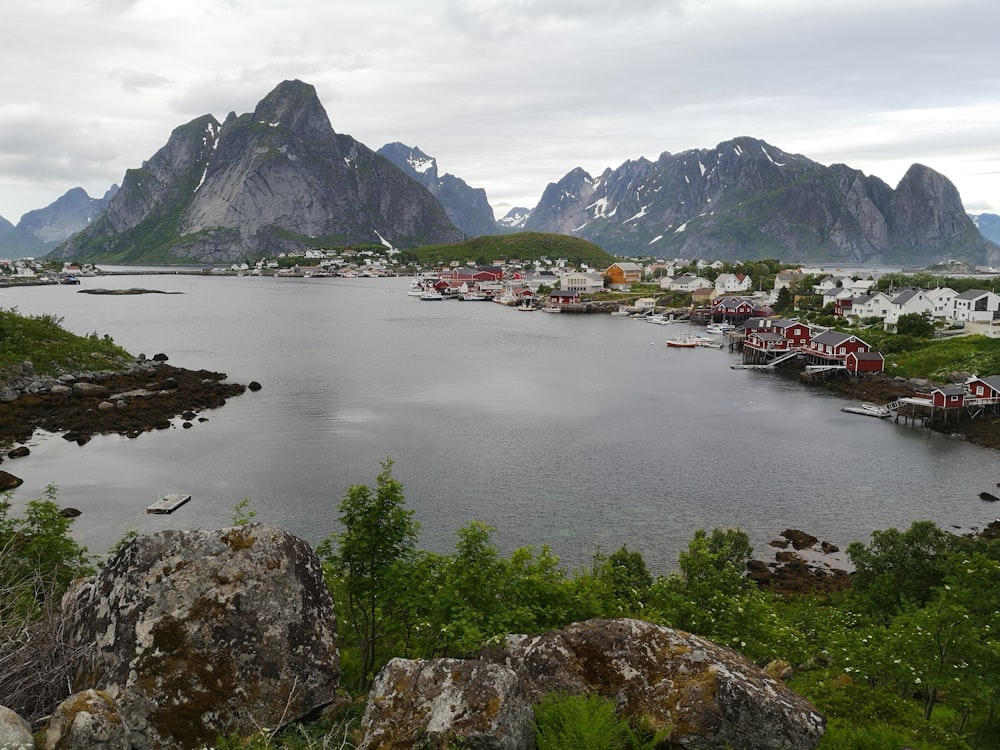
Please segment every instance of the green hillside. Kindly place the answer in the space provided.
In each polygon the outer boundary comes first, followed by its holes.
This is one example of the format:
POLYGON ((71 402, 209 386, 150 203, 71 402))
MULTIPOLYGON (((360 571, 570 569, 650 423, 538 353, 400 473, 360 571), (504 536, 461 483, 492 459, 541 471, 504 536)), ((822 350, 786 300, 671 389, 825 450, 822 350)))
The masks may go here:
POLYGON ((417 264, 426 266, 437 265, 453 261, 478 263, 485 266, 496 260, 505 261, 513 260, 532 261, 543 257, 553 260, 563 258, 575 265, 585 264, 602 270, 615 262, 616 258, 594 243, 581 239, 564 235, 534 232, 525 232, 513 234, 484 236, 457 243, 424 246, 403 252, 403 257, 417 264))

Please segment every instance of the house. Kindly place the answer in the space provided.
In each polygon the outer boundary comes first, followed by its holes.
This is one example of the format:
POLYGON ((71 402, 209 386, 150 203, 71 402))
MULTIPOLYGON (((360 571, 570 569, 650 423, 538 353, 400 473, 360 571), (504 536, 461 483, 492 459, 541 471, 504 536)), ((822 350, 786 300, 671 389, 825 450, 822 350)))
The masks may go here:
POLYGON ((865 352, 857 351, 852 351, 847 354, 844 361, 845 367, 849 373, 856 375, 872 373, 880 373, 884 371, 884 358, 881 353, 872 351, 865 352))
POLYGON ((716 293, 714 285, 709 287, 696 289, 691 292, 691 296, 692 304, 696 307, 703 307, 711 304, 716 298, 716 293))
POLYGON ((715 288, 715 285, 710 281, 702 277, 691 274, 684 274, 670 280, 670 283, 664 287, 661 280, 661 287, 674 291, 689 293, 697 289, 710 288, 715 288))
POLYGON ((947 386, 943 387, 935 387, 931 392, 929 397, 933 406, 940 408, 954 408, 963 406, 966 397, 968 393, 964 387, 958 386, 947 386))
POLYGON ((579 291, 574 291, 554 290, 549 293, 548 297, 550 304, 557 305, 572 304, 576 304, 580 302, 581 298, 579 291))
POLYGON ((993 376, 981 377, 975 376, 966 381, 964 385, 970 396, 975 399, 987 399, 994 403, 1000 403, 1000 376, 994 374, 993 376))
POLYGON ((770 330, 783 336, 789 343, 793 347, 808 347, 812 336, 811 328, 806 324, 796 320, 792 320, 781 318, 764 319, 770 321, 770 330))
POLYGON ((843 364, 848 354, 872 351, 868 343, 853 335, 833 330, 827 330, 812 337, 806 354, 813 364, 843 364))
POLYGON ((882 292, 876 291, 860 295, 852 300, 851 311, 851 315, 855 317, 859 320, 863 320, 871 318, 884 319, 888 315, 891 299, 882 292))
POLYGON ((826 276, 815 285, 813 287, 813 293, 822 295, 827 291, 834 288, 846 288, 850 289, 854 284, 854 280, 849 277, 840 278, 831 276, 826 276))
POLYGON ((901 290, 891 299, 884 321, 884 325, 887 330, 895 326, 901 316, 907 314, 921 314, 925 313, 932 314, 934 309, 934 302, 923 290, 910 288, 901 290))
POLYGON ((804 274, 800 271, 794 270, 787 270, 783 271, 779 271, 775 276, 773 291, 776 293, 783 288, 790 288, 792 284, 803 278, 804 274))
POLYGON ((832 287, 824 292, 822 302, 823 306, 832 305, 836 308, 838 302, 845 300, 853 300, 854 296, 850 289, 839 287, 832 287))
POLYGON ((643 268, 637 264, 630 262, 616 262, 610 266, 605 270, 603 275, 608 277, 612 286, 618 288, 627 286, 642 280, 643 268))
POLYGON ((718 297, 712 301, 712 305, 710 313, 713 320, 720 321, 734 322, 740 320, 745 320, 753 315, 753 305, 749 300, 742 298, 725 296, 727 297, 718 297))
POLYGON ((811 338, 811 330, 808 325, 799 321, 782 318, 754 318, 746 321, 742 324, 745 334, 743 348, 760 352, 775 353, 807 348, 811 338))
POLYGON ((989 322, 1000 317, 1000 296, 990 291, 975 289, 971 289, 956 296, 953 301, 953 319, 957 321, 982 322, 989 322))
POLYGON ((931 315, 935 318, 951 318, 954 307, 953 300, 959 295, 956 291, 948 287, 938 287, 927 292, 927 295, 935 305, 931 315))
POLYGON ((717 295, 723 295, 740 294, 752 290, 752 281, 750 277, 744 274, 723 273, 718 275, 715 281, 715 287, 717 295))
POLYGON ((604 278, 601 274, 575 271, 564 274, 560 281, 560 287, 565 291, 570 291, 579 292, 582 294, 591 294, 595 292, 600 291, 604 288, 604 278))

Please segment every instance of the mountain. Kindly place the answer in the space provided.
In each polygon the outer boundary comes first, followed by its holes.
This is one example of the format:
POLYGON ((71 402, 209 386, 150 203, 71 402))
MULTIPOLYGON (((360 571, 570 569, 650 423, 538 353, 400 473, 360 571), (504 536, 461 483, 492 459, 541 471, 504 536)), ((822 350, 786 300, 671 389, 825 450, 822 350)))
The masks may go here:
POLYGON ((497 228, 501 233, 522 231, 531 212, 529 209, 521 207, 514 207, 507 212, 504 216, 496 222, 497 228))
POLYGON ((140 167, 127 171, 121 187, 99 219, 50 253, 51 257, 121 263, 228 262, 320 247, 382 243, 402 248, 461 240, 462 234, 433 195, 388 160, 349 136, 335 133, 312 85, 297 81, 284 81, 258 103, 253 113, 238 115, 231 111, 223 124, 206 114, 174 129, 165 145, 140 167))
POLYGON ((24 214, 16 226, 0 217, 0 257, 22 257, 42 254, 87 226, 102 213, 117 190, 118 185, 112 185, 102 198, 92 198, 81 188, 75 186, 47 207, 30 211, 24 214))
POLYGON ((1000 216, 994 214, 984 213, 971 217, 974 222, 983 236, 996 244, 1000 244, 1000 216))
POLYGON ((395 142, 382 146, 376 153, 387 158, 405 173, 428 189, 441 203, 452 222, 468 236, 473 237, 498 233, 493 210, 488 202, 485 190, 481 188, 472 188, 463 180, 448 173, 439 177, 436 159, 426 155, 418 148, 395 142))
POLYGON ((1000 248, 983 237, 963 209, 957 189, 945 177, 922 165, 913 164, 894 190, 882 181, 840 163, 827 167, 800 155, 789 154, 758 139, 743 137, 720 143, 716 148, 662 154, 655 162, 642 158, 605 171, 596 179, 578 167, 548 187, 524 224, 524 230, 565 233, 588 239, 616 255, 724 259, 780 258, 785 261, 828 261, 922 265, 950 258, 980 263, 1000 260, 1000 248))

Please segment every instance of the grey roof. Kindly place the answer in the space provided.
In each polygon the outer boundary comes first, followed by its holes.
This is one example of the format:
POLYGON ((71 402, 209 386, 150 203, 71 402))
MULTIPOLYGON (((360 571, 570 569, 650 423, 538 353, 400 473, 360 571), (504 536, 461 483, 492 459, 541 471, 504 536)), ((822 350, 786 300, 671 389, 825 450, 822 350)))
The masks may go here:
POLYGON ((991 293, 987 290, 975 289, 970 289, 957 295, 956 299, 969 300, 977 299, 982 296, 991 293))
POLYGON ((898 305, 902 305, 904 304, 915 296, 920 293, 920 290, 914 289, 906 289, 897 294, 891 301, 892 304, 898 305))

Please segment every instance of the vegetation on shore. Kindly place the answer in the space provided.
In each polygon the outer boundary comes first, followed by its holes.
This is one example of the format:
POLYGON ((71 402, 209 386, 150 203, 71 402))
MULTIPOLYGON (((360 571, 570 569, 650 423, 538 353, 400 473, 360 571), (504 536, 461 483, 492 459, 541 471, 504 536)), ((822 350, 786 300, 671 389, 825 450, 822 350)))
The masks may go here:
POLYGON ((52 315, 20 315, 15 308, 0 308, 0 382, 4 381, 11 369, 25 362, 31 362, 36 374, 54 376, 67 372, 117 370, 129 362, 134 361, 134 357, 114 342, 109 335, 99 336, 96 332, 85 336, 79 336, 65 330, 62 326, 62 319, 52 315))

